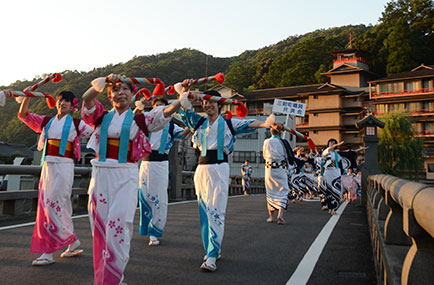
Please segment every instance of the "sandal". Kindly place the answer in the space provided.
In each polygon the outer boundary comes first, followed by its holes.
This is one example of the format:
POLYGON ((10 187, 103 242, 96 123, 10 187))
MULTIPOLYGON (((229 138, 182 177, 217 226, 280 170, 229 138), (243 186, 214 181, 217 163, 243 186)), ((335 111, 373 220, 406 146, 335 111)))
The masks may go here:
POLYGON ((150 240, 148 244, 150 246, 157 246, 161 243, 160 242, 157 238, 157 240, 150 240))
POLYGON ((32 265, 35 266, 42 266, 49 265, 55 263, 55 261, 51 259, 43 258, 38 258, 34 260, 33 259, 32 265))
POLYGON ((207 264, 209 263, 203 262, 201 266, 200 267, 201 270, 205 272, 214 272, 217 268, 215 263, 207 264))
POLYGON ((273 223, 274 222, 273 218, 269 218, 265 221, 268 223, 273 223))
POLYGON ((278 218, 277 224, 282 225, 287 224, 287 222, 282 218, 278 218))
POLYGON ((62 258, 66 258, 73 257, 79 255, 85 251, 81 249, 69 250, 67 248, 67 250, 63 252, 60 256, 62 258))

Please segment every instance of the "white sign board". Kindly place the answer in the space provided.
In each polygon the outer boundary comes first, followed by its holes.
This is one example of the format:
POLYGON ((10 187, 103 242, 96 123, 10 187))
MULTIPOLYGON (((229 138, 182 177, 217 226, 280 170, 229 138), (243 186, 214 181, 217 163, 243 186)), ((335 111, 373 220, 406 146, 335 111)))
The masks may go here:
POLYGON ((276 99, 274 99, 274 101, 272 111, 274 113, 279 113, 283 114, 292 115, 303 117, 305 116, 306 104, 284 100, 276 99))

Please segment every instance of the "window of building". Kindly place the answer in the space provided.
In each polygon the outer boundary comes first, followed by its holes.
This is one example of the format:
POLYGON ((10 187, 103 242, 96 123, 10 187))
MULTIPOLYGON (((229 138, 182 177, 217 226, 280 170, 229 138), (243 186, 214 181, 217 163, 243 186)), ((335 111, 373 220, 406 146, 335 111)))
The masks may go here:
POLYGON ((424 91, 432 91, 434 86, 433 87, 434 83, 434 80, 423 80, 422 83, 422 88, 426 90, 424 91))
POLYGON ((264 103, 263 106, 264 111, 264 115, 270 115, 272 112, 272 104, 270 103, 264 103))
POLYGON ((404 85, 403 82, 395 82, 391 84, 392 86, 392 87, 391 91, 395 91, 393 92, 399 91, 403 91, 404 86, 402 85, 404 85))
POLYGON ((265 163, 265 161, 263 157, 263 153, 262 150, 259 154, 259 163, 265 163))
POLYGON ((427 135, 431 135, 434 134, 434 122, 425 122, 424 126, 424 130, 427 135))
POLYGON ((237 135, 236 137, 239 139, 258 139, 258 132, 256 129, 254 133, 252 133, 237 135))
POLYGON ((254 151, 234 151, 233 156, 233 162, 238 162, 242 163, 246 161, 244 160, 248 160, 249 162, 256 163, 256 152, 254 151))
POLYGON ((297 125, 300 124, 308 123, 309 122, 309 118, 308 116, 304 117, 298 117, 297 115, 296 119, 296 123, 297 125))
POLYGON ((427 171, 430 172, 434 172, 434 163, 428 163, 427 166, 427 171))
POLYGON ((318 99, 318 95, 314 95, 313 98, 314 99, 318 99))
POLYGON ((389 112, 398 111, 402 111, 402 112, 406 111, 405 107, 405 103, 397 103, 395 104, 389 104, 389 112))
POLYGON ((394 83, 390 83, 380 84, 379 87, 379 92, 394 92, 403 91, 404 87, 404 82, 392 82, 394 83))
POLYGON ((423 102, 410 102, 405 104, 406 108, 407 111, 410 112, 414 112, 419 111, 423 109, 423 102))
POLYGON ((271 137, 271 134, 270 129, 267 128, 265 131, 265 137, 266 139, 271 137))
POLYGON ((376 104, 376 109, 377 113, 384 113, 388 112, 388 105, 386 104, 378 104, 377 106, 376 104))
POLYGON ((248 105, 248 109, 249 111, 254 110, 257 108, 257 104, 255 103, 249 103, 248 105))
POLYGON ((416 84, 412 84, 415 82, 413 81, 408 81, 410 82, 405 82, 405 90, 407 91, 411 91, 415 90, 416 84))
POLYGON ((318 131, 314 130, 316 131, 313 131, 314 134, 318 134, 318 131))
POLYGON ((313 113, 313 115, 317 117, 318 115, 318 113, 313 113))

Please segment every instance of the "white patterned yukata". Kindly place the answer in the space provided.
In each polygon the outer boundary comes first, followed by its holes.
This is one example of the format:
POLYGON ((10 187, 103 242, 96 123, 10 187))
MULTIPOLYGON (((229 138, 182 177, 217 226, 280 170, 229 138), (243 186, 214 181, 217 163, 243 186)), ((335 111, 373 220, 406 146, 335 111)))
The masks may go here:
POLYGON ((194 177, 195 188, 198 201, 201 225, 201 233, 203 244, 207 257, 217 258, 220 251, 224 232, 225 215, 228 197, 229 181, 229 165, 227 161, 227 155, 232 153, 235 140, 235 134, 239 134, 253 132, 253 129, 248 129, 248 124, 255 120, 231 119, 224 120, 220 115, 211 125, 208 121, 207 116, 203 117, 196 113, 190 110, 182 111, 181 109, 179 112, 183 121, 193 134, 192 141, 194 145, 201 153, 194 177), (231 124, 234 132, 234 135, 228 125, 231 124))

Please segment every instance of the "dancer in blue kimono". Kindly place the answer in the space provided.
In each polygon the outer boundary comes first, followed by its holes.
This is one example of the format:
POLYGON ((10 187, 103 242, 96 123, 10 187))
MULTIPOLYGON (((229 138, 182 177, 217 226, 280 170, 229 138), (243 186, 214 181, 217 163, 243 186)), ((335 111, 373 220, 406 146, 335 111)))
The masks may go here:
MULTIPOLYGON (((191 84, 191 80, 185 80, 181 83, 183 87, 181 99, 182 108, 179 112, 183 121, 193 134, 192 140, 195 146, 200 152, 198 166, 195 171, 194 180, 196 194, 198 199, 201 225, 201 232, 205 254, 204 260, 200 268, 204 271, 212 272, 216 270, 216 261, 220 254, 222 241, 224 232, 225 216, 228 197, 229 179, 229 171, 228 156, 233 150, 235 139, 235 135, 250 132, 254 128, 265 128, 273 125, 273 127, 283 129, 283 124, 279 122, 273 124, 274 118, 265 122, 255 120, 233 119, 223 119, 220 114, 220 104, 206 100, 201 102, 204 111, 207 115, 202 116, 193 111, 187 102, 192 101, 202 101, 197 94, 191 94, 186 101, 187 91, 191 84)), ((211 90, 203 93, 214 96, 221 96, 217 91, 211 90)))
MULTIPOLYGON (((173 144, 174 140, 182 140, 190 132, 171 122, 162 130, 147 135, 151 145, 151 154, 142 160, 139 173, 139 195, 140 215, 139 234, 145 236, 149 236, 149 246, 156 246, 160 244, 160 239, 167 220, 168 196, 169 162, 168 154, 173 144)), ((157 97, 152 100, 152 107, 164 106, 168 105, 167 99, 161 97, 157 97)))
POLYGON ((248 160, 245 160, 245 163, 241 166, 242 180, 242 186, 244 195, 248 195, 248 190, 249 192, 250 186, 251 176, 253 172, 253 168, 248 164, 248 160))

